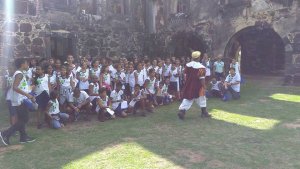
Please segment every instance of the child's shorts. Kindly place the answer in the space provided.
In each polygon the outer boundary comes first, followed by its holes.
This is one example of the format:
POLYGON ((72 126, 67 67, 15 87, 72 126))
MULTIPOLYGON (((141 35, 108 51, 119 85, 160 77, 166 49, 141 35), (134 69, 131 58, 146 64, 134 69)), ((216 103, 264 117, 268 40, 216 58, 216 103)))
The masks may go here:
POLYGON ((7 104, 9 111, 11 117, 16 115, 16 107, 12 106, 11 101, 9 100, 7 100, 7 104))
POLYGON ((50 99, 49 94, 45 91, 44 90, 41 94, 36 97, 36 101, 38 105, 39 109, 46 109, 47 106, 50 99))

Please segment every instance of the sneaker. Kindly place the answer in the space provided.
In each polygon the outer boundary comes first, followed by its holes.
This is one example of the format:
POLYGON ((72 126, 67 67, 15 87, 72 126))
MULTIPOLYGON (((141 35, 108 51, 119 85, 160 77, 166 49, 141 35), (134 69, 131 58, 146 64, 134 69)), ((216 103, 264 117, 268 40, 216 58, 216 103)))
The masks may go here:
POLYGON ((20 139, 20 142, 21 144, 34 142, 35 140, 35 139, 27 136, 26 138, 22 139, 20 139))
POLYGON ((4 145, 6 146, 10 144, 9 141, 9 139, 7 137, 3 136, 3 135, 0 131, 0 138, 4 145))

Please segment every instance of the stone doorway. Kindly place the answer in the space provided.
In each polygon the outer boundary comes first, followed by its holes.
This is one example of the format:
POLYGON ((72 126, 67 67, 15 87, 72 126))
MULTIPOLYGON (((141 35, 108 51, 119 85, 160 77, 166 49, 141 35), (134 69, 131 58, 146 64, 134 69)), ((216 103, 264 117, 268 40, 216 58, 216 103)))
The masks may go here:
POLYGON ((241 30, 232 36, 228 43, 226 47, 224 56, 228 65, 232 57, 239 61, 241 66, 241 70, 243 74, 252 74, 281 75, 284 73, 285 59, 285 52, 284 43, 280 36, 273 29, 269 27, 265 28, 258 26, 252 26, 241 30))
POLYGON ((75 39, 76 40, 69 32, 65 31, 60 31, 58 32, 56 31, 51 33, 51 56, 56 59, 60 59, 62 61, 66 61, 67 55, 72 54, 70 55, 75 55, 76 51, 75 39))
POLYGON ((189 32, 181 31, 183 32, 179 32, 172 36, 172 39, 169 46, 171 55, 178 57, 186 56, 186 57, 190 56, 191 52, 194 51, 201 51, 201 53, 206 53, 208 49, 208 47, 206 43, 204 42, 203 38, 198 35, 194 32, 189 32))

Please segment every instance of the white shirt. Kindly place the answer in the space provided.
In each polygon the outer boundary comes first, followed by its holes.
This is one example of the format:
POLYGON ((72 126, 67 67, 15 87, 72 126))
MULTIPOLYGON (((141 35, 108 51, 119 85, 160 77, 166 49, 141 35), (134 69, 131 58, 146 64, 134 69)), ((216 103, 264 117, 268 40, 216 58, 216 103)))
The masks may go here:
POLYGON ((148 77, 149 83, 146 87, 148 90, 149 91, 145 90, 146 95, 147 94, 155 94, 156 89, 155 91, 156 83, 156 78, 155 78, 152 80, 149 78, 148 77))
MULTIPOLYGON (((21 105, 23 100, 26 99, 26 96, 22 95, 18 93, 12 89, 11 92, 11 100, 12 106, 19 106, 21 105)), ((20 74, 24 75, 23 76, 22 80, 21 80, 19 85, 18 88, 27 93, 29 93, 29 88, 27 80, 25 75, 20 71, 18 70, 14 73, 13 78, 13 85, 15 80, 16 75, 20 74)))
POLYGON ((57 81, 56 77, 57 79, 56 74, 52 73, 54 74, 51 76, 50 76, 47 74, 49 78, 49 81, 51 85, 56 84, 56 79, 57 81))
POLYGON ((224 62, 222 61, 218 62, 220 61, 216 61, 215 63, 214 61, 215 72, 219 73, 223 73, 224 69, 223 71, 224 66, 224 62))
POLYGON ((59 107, 59 103, 57 99, 55 99, 55 101, 50 100, 49 103, 50 101, 51 106, 49 110, 49 114, 52 115, 54 115, 60 113, 59 107))
POLYGON ((134 87, 136 82, 135 81, 135 73, 133 72, 131 73, 129 73, 128 78, 128 80, 129 86, 133 88, 134 87))
POLYGON ((74 97, 74 93, 72 93, 72 98, 71 96, 69 102, 77 104, 81 104, 86 101, 89 97, 89 95, 84 91, 80 91, 80 94, 78 98, 74 97))
POLYGON ((47 74, 45 74, 44 77, 39 77, 37 78, 37 82, 36 82, 37 84, 35 90, 36 91, 34 91, 37 96, 41 94, 44 90, 45 91, 49 94, 49 78, 47 74))
POLYGON ((170 71, 171 75, 170 80, 172 82, 179 82, 179 71, 177 67, 175 69, 170 71))
MULTIPOLYGON (((109 99, 107 95, 105 99, 105 100, 100 97, 99 100, 103 106, 108 106, 108 101, 109 99)), ((97 103, 96 111, 99 112, 100 108, 100 107, 97 103)))
MULTIPOLYGON (((99 92, 99 88, 100 88, 98 83, 90 83, 91 86, 93 86, 93 94, 98 94, 99 92)), ((92 102, 95 98, 99 98, 99 96, 91 96, 89 97, 92 102)))
POLYGON ((140 72, 136 71, 138 77, 138 81, 137 84, 139 84, 141 86, 145 85, 144 84, 145 79, 144 75, 144 71, 142 69, 140 72))
POLYGON ((91 67, 90 72, 91 76, 95 76, 100 77, 101 69, 99 68, 96 69, 92 68, 91 67))
POLYGON ((118 107, 121 102, 120 100, 122 99, 123 92, 121 89, 118 93, 116 90, 113 90, 110 95, 110 99, 111 98, 114 103, 112 103, 112 109, 114 110, 118 107), (120 101, 118 102, 114 102, 115 101, 120 101))
POLYGON ((222 82, 220 81, 216 81, 216 83, 210 82, 212 86, 211 90, 215 90, 220 91, 219 86, 219 84, 222 82))
POLYGON ((240 67, 238 62, 237 62, 234 64, 231 63, 230 66, 230 68, 234 68, 235 69, 235 73, 241 74, 240 73, 240 67))
POLYGON ((171 70, 172 64, 166 65, 165 63, 164 68, 164 72, 163 70, 164 76, 169 76, 171 70))
MULTIPOLYGON (((240 82, 241 80, 241 79, 239 74, 235 73, 235 75, 233 76, 230 74, 227 76, 225 82, 230 83, 240 82)), ((237 83, 239 84, 231 85, 231 86, 234 91, 239 92, 240 92, 240 83, 237 83)))
POLYGON ((81 90, 85 90, 89 88, 89 84, 88 80, 89 76, 89 71, 87 68, 84 73, 83 71, 82 73, 82 70, 78 72, 79 74, 79 78, 80 78, 79 80, 79 87, 81 90), (85 82, 81 80, 80 79, 84 79, 86 80, 85 82))

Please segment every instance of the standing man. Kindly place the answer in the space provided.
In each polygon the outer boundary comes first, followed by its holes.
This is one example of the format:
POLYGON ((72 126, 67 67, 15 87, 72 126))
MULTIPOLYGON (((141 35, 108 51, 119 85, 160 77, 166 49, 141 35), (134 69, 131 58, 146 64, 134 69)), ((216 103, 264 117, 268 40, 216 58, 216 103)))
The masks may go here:
POLYGON ((214 62, 214 73, 217 80, 218 81, 220 81, 223 76, 224 78, 224 62, 222 60, 222 55, 218 55, 217 60, 218 61, 214 62))
POLYGON ((194 101, 198 104, 201 109, 201 117, 206 118, 208 118, 212 116, 207 112, 206 107, 205 86, 205 82, 206 68, 199 62, 201 53, 202 52, 196 51, 192 53, 192 61, 186 64, 185 73, 185 85, 183 88, 183 100, 179 108, 179 112, 178 115, 179 119, 184 120, 184 117, 186 112, 192 105, 194 101))
POLYGON ((35 141, 36 140, 28 136, 25 130, 25 126, 29 119, 29 114, 28 110, 25 105, 24 100, 27 98, 35 102, 35 98, 31 95, 27 93, 29 93, 29 88, 26 77, 24 73, 28 70, 28 63, 24 58, 20 58, 15 61, 15 65, 17 69, 13 76, 13 82, 11 93, 11 101, 12 105, 16 111, 18 120, 17 121, 17 122, 8 129, 2 132, 0 132, 0 139, 5 145, 9 145, 9 138, 17 131, 21 132, 20 133, 20 143, 26 143, 35 141))

